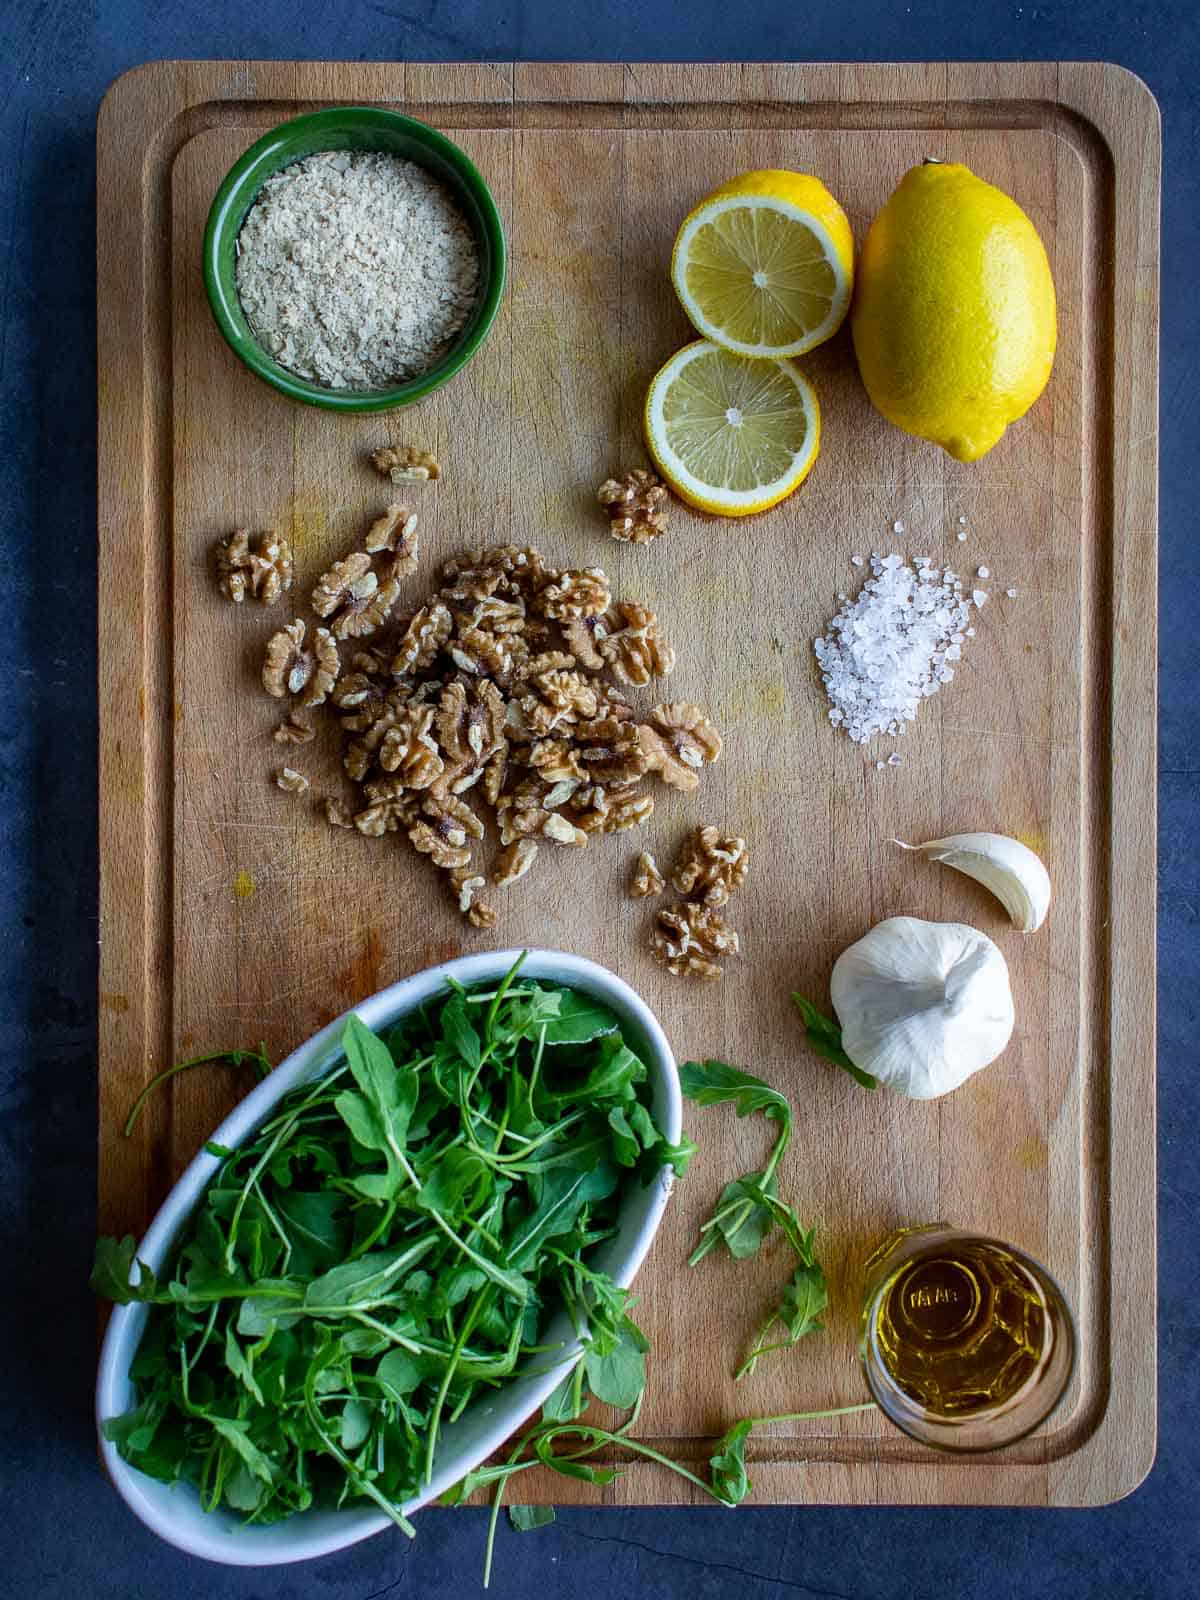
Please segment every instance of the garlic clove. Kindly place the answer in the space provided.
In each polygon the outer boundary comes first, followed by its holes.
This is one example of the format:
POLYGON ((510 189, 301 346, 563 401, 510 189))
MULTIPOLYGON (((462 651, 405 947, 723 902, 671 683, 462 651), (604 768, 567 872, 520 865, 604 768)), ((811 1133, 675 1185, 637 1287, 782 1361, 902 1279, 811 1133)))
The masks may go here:
POLYGON ((1037 853, 1016 839, 998 833, 974 832, 954 835, 916 845, 893 839, 902 849, 920 852, 929 859, 948 865, 979 881, 1001 901, 1015 927, 1026 934, 1036 931, 1045 919, 1051 899, 1051 885, 1047 870, 1037 853))
POLYGON ((983 934, 964 924, 930 922, 908 917, 893 917, 878 924, 837 958, 831 977, 831 999, 842 1030, 842 1046, 853 1062, 894 1090, 916 1099, 933 1099, 957 1087, 1001 1054, 1011 1039, 1015 1018, 1007 965, 999 948, 983 934))

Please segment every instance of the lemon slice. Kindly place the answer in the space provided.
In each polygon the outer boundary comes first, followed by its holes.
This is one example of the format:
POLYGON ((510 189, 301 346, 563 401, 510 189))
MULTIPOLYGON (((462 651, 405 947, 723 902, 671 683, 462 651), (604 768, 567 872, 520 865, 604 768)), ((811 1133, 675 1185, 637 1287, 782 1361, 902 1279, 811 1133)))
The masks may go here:
POLYGON ((683 348, 664 365, 650 384, 645 407, 645 428, 649 450, 663 478, 680 497, 700 509, 727 516, 741 516, 769 508, 790 494, 807 477, 819 450, 820 416, 816 392, 795 366, 783 360, 747 359, 702 339, 683 348))
POLYGON ((783 358, 802 354, 831 337, 847 315, 853 284, 853 240, 848 220, 838 203, 817 178, 795 172, 769 170, 746 173, 719 187, 692 211, 681 226, 674 247, 671 270, 677 293, 696 331, 729 349, 748 356, 783 358))

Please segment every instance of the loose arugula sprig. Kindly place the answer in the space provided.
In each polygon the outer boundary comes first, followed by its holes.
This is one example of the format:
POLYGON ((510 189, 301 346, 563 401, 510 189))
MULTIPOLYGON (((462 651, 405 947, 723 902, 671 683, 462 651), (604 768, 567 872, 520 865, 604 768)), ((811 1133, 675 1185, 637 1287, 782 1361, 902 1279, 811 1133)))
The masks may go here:
MULTIPOLYGON (((754 1429, 765 1425, 853 1414, 876 1408, 873 1401, 832 1408, 741 1419, 728 1428, 710 1459, 710 1476, 708 1480, 630 1435, 641 1411, 643 1394, 639 1394, 625 1422, 613 1430, 580 1419, 589 1402, 580 1367, 563 1381, 543 1407, 541 1420, 525 1431, 504 1461, 483 1467, 470 1474, 442 1498, 442 1505, 459 1505, 478 1490, 495 1486, 486 1542, 483 1588, 489 1587, 500 1511, 506 1490, 514 1476, 539 1466, 565 1476, 604 1486, 622 1474, 622 1466, 595 1466, 586 1459, 602 1450, 619 1451, 664 1467, 719 1504, 733 1508, 745 1501, 753 1488, 744 1453, 754 1429), (557 1453, 553 1447, 568 1440, 577 1441, 572 1448, 557 1453)), ((555 1521, 552 1507, 515 1504, 509 1507, 509 1521, 517 1532, 527 1532, 555 1521)))
POLYGON ((267 1055, 265 1042, 260 1044, 257 1050, 233 1050, 212 1052, 177 1063, 160 1072, 146 1084, 133 1103, 123 1128, 123 1137, 130 1137, 146 1103, 155 1090, 178 1074, 202 1065, 223 1062, 236 1069, 247 1062, 253 1066, 260 1081, 271 1073, 271 1063, 267 1055))
POLYGON ((720 1061, 686 1062, 679 1071, 683 1094, 699 1105, 733 1104, 740 1118, 758 1111, 779 1125, 779 1132, 764 1168, 732 1181, 723 1190, 713 1215, 700 1227, 701 1239, 688 1260, 693 1267, 721 1242, 735 1258, 743 1259, 755 1254, 774 1227, 779 1226, 800 1262, 776 1305, 757 1330, 749 1353, 736 1372, 735 1381, 752 1373, 763 1354, 795 1345, 800 1339, 824 1327, 816 1318, 828 1303, 824 1272, 814 1256, 815 1229, 805 1232, 794 1209, 779 1198, 776 1173, 791 1136, 793 1124, 792 1109, 786 1097, 755 1076, 720 1061), (787 1337, 768 1343, 768 1336, 776 1324, 781 1322, 787 1337))
POLYGON ((428 1483, 442 1426, 532 1358, 552 1364, 559 1352, 538 1342, 548 1311, 564 1305, 586 1348, 578 1383, 614 1405, 629 1406, 643 1391, 646 1342, 630 1316, 630 1297, 588 1263, 591 1250, 614 1232, 623 1183, 649 1179, 667 1163, 682 1171, 693 1147, 664 1139, 649 1109, 646 1068, 605 1006, 568 990, 518 979, 519 962, 498 987, 452 990, 379 1038, 353 1017, 342 1039, 345 1058, 324 1076, 285 1095, 253 1139, 236 1151, 213 1150, 223 1159, 161 1280, 141 1263, 133 1285, 134 1241, 99 1240, 92 1286, 115 1302, 149 1302, 150 1318, 131 1369, 138 1404, 104 1426, 126 1461, 157 1479, 195 1484, 206 1507, 228 1506, 253 1523, 271 1522, 308 1508, 374 1503, 410 1534, 399 1507, 428 1483))
POLYGON ((791 998, 801 1015, 810 1047, 818 1054, 844 1070, 862 1086, 870 1090, 877 1088, 879 1080, 871 1073, 857 1066, 848 1055, 842 1045, 842 1030, 834 1020, 820 1012, 801 994, 793 992, 791 998))

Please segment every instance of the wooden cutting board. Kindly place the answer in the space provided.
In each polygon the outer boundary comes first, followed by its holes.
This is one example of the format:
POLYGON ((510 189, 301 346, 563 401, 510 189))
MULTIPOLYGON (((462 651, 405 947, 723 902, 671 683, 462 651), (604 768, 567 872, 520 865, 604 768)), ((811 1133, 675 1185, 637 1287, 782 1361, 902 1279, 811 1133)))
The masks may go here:
MULTIPOLYGON (((1016 1241, 1052 1267, 1078 1314, 1082 1357, 1070 1399, 1037 1435, 993 1458, 943 1458, 910 1443, 875 1414, 779 1428, 751 1449, 758 1502, 1096 1504, 1126 1494, 1149 1470, 1155 1438, 1154 1196, 1155 570, 1159 125, 1154 99, 1129 73, 1104 65, 470 65, 158 62, 122 77, 98 121, 101 759, 100 1227, 141 1230, 174 1177, 247 1083, 218 1068, 185 1076, 155 1098, 130 1140, 122 1120, 146 1078, 179 1058, 263 1039, 276 1060, 341 1010, 406 973, 488 943, 567 947, 620 971, 657 1009, 680 1058, 705 1053, 744 1063, 790 1093, 800 1114, 782 1185, 817 1228, 834 1300, 827 1331, 734 1388, 730 1375, 752 1327, 788 1272, 783 1253, 685 1266, 697 1224, 726 1180, 760 1160, 769 1131, 718 1109, 687 1117, 701 1149, 638 1284, 654 1357, 641 1435, 695 1463, 732 1418, 843 1403, 860 1396, 854 1325, 865 1256, 894 1225, 945 1218, 1016 1241), (402 847, 341 834, 271 783, 278 707, 255 688, 262 643, 287 614, 227 604, 205 567, 210 544, 237 524, 286 532, 298 555, 298 601, 390 496, 362 455, 384 441, 420 443, 445 463, 443 482, 412 493, 422 519, 424 576, 465 545, 532 540, 557 564, 604 565, 620 591, 657 608, 679 652, 670 695, 702 701, 726 735, 726 753, 696 798, 662 795, 648 830, 556 855, 508 893, 494 935, 466 929, 422 862, 402 847), (638 415, 648 377, 690 334, 666 277, 677 222, 715 183, 746 167, 782 166, 819 172, 847 207, 857 238, 906 169, 927 154, 964 162, 1017 197, 1047 242, 1058 286, 1061 342, 1049 391, 983 462, 966 467, 887 426, 865 402, 846 331, 805 361, 824 408, 823 454, 804 490, 769 515, 735 526, 676 511, 668 538, 644 549, 611 543, 592 497, 604 475, 644 460, 638 415), (511 288, 486 350, 453 384, 412 411, 356 420, 294 406, 246 373, 216 335, 198 266, 203 221, 220 176, 264 129, 301 111, 346 101, 397 106, 446 130, 468 150, 497 194, 512 247, 511 288), (975 923, 1000 943, 1013 972, 1018 1031, 999 1063, 941 1102, 868 1094, 807 1051, 787 998, 793 987, 824 1001, 832 959, 876 920, 896 912, 975 923), (922 709, 893 769, 830 728, 810 643, 862 576, 849 558, 892 549, 991 574, 989 604, 952 685, 922 709), (623 895, 632 853, 647 844, 668 861, 684 828, 704 818, 749 838, 754 868, 732 910, 745 950, 720 986, 691 986, 665 975, 646 954, 648 907, 623 895), (1024 939, 977 884, 902 854, 890 841, 988 828, 1022 835, 1047 857, 1057 896, 1046 928, 1024 939)), ((612 1502, 686 1502, 679 1480, 638 1464, 602 1496, 612 1502)), ((333 744, 294 756, 321 789, 338 781, 333 744)), ((525 1498, 573 1498, 557 1478, 525 1498)))

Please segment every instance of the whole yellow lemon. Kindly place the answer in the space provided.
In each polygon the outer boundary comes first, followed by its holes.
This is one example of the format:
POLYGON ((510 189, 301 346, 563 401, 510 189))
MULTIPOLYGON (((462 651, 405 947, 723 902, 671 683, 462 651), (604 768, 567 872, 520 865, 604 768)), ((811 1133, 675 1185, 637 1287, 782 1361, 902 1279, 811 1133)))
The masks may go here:
POLYGON ((908 433, 936 442, 958 461, 976 461, 995 445, 1009 425, 1030 408, 1048 382, 1056 346, 1056 307, 1053 280, 1045 249, 1030 219, 1008 194, 978 178, 964 165, 930 161, 909 171, 873 220, 861 252, 850 322, 860 372, 872 403, 891 422, 908 433))

